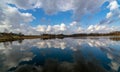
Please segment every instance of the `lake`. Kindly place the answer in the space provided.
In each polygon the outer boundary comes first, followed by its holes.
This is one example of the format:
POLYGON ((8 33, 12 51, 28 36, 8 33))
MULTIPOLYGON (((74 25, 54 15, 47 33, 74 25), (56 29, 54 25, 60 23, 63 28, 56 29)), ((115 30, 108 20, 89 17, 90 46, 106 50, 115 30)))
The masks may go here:
POLYGON ((25 40, 21 41, 5 42, 1 42, 0 45, 0 72, 120 72, 120 41, 116 38, 103 37, 93 38, 95 37, 92 37, 88 38, 74 38, 56 39, 51 39, 45 40, 37 39, 25 40))

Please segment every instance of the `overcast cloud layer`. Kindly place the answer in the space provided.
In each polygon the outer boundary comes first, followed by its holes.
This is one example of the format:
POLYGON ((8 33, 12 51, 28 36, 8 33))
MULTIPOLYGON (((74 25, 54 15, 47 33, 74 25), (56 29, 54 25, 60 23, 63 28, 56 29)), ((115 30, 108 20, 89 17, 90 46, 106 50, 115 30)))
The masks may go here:
POLYGON ((85 30, 83 27, 76 25, 81 22, 78 22, 81 18, 84 15, 89 14, 93 14, 100 11, 100 7, 106 2, 108 1, 106 0, 86 0, 88 1, 82 0, 47 0, 1 0, 0 5, 0 32, 8 31, 17 32, 21 32, 27 34, 32 34, 49 33, 65 33, 69 34, 71 33, 92 32, 107 32, 114 31, 119 29, 119 27, 114 27, 109 26, 109 24, 115 21, 120 19, 120 11, 119 7, 120 7, 117 1, 115 0, 109 0, 109 5, 107 7, 110 11, 106 14, 106 18, 105 19, 101 21, 97 24, 89 25, 85 30), (60 23, 62 24, 50 25, 45 25, 39 24, 38 26, 34 27, 30 26, 30 24, 29 23, 36 19, 31 13, 21 12, 20 13, 19 9, 28 10, 33 10, 37 8, 41 8, 45 11, 46 15, 53 15, 58 13, 59 12, 65 12, 70 10, 73 11, 73 22, 69 23, 69 25, 67 25, 62 22, 60 23), (11 4, 15 6, 8 5, 11 4), (116 19, 112 19, 115 17, 116 17, 116 19))

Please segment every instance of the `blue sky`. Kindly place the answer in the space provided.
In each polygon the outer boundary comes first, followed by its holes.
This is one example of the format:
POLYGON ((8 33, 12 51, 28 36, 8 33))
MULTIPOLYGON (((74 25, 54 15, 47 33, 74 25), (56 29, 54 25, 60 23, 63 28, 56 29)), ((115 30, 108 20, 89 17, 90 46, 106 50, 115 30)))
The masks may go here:
POLYGON ((29 0, 25 1, 17 0, 5 0, 7 1, 2 0, 0 5, 0 14, 4 16, 1 16, 0 19, 0 25, 1 31, 5 31, 7 29, 14 32, 21 32, 25 33, 29 31, 31 31, 28 33, 47 33, 73 33, 90 32, 103 32, 103 31, 107 32, 119 30, 120 14, 120 1, 118 0, 94 0, 96 1, 90 0, 86 1, 82 0, 44 0, 29 0), (22 28, 22 32, 21 30, 22 28))
MULTIPOLYGON (((20 12, 27 13, 28 12, 32 14, 36 19, 35 19, 30 23, 32 26, 36 26, 40 24, 44 24, 42 25, 47 24, 53 25, 63 23, 68 24, 75 20, 75 18, 73 16, 73 12, 74 11, 70 10, 64 12, 60 11, 55 14, 51 15, 46 14, 44 10, 41 8, 40 9, 36 8, 33 10, 26 10, 20 9, 19 8, 20 12)), ((93 14, 87 14, 83 15, 81 19, 80 18, 78 22, 82 23, 84 27, 85 25, 85 27, 88 26, 90 24, 95 24, 100 23, 98 22, 105 18, 106 15, 109 11, 110 10, 106 7, 110 4, 107 2, 106 2, 99 8, 102 10, 93 14)))

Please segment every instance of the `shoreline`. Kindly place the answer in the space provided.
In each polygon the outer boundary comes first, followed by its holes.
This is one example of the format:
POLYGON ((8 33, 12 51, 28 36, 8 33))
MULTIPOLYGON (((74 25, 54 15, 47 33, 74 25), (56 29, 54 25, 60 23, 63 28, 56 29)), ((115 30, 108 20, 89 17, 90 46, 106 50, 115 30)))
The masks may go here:
POLYGON ((114 40, 119 39, 120 41, 120 31, 114 31, 116 32, 104 33, 84 33, 72 34, 66 35, 68 34, 49 34, 35 35, 25 35, 21 33, 18 34, 14 33, 10 32, 12 33, 0 33, 0 42, 13 41, 17 40, 32 39, 37 39, 37 38, 45 40, 46 39, 54 39, 59 38, 57 39, 70 38, 88 38, 93 37, 91 38, 102 37, 108 37, 114 40))
POLYGON ((58 39, 71 38, 88 38, 93 39, 99 37, 97 38, 102 37, 109 37, 109 39, 118 41, 119 39, 120 41, 120 35, 115 35, 103 36, 99 36, 101 35, 97 36, 91 35, 84 36, 76 35, 78 36, 70 35, 30 35, 20 36, 16 36, 12 35, 10 36, 1 36, 0 38, 0 42, 14 41, 18 41, 16 40, 20 41, 18 40, 31 39, 44 39, 42 40, 51 39, 58 39))

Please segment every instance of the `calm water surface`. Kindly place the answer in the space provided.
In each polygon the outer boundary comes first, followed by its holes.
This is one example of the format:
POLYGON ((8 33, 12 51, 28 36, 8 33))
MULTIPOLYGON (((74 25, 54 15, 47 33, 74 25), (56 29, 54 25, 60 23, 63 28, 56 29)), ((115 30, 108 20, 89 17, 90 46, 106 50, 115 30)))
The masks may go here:
POLYGON ((39 39, 29 40, 20 41, 8 42, 0 43, 0 72, 120 72, 120 41, 115 39, 103 38, 104 37, 100 38, 83 38, 85 39, 75 38, 58 39, 44 40, 39 39))

